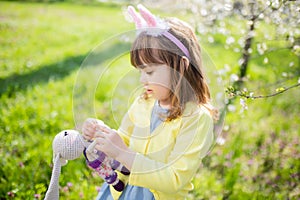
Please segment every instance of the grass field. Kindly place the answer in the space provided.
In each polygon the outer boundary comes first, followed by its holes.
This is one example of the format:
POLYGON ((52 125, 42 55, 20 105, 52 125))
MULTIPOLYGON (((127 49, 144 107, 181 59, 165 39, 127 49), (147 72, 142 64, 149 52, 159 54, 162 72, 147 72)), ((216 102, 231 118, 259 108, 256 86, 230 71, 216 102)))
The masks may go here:
MULTIPOLYGON (((95 92, 96 103, 91 107, 96 111, 95 115, 104 120, 115 129, 126 109, 125 102, 113 101, 112 97, 127 99, 136 94, 124 92, 136 88, 132 86, 137 80, 129 78, 131 74, 136 75, 130 66, 128 55, 125 50, 129 47, 125 38, 117 42, 113 36, 133 29, 133 25, 124 20, 120 7, 103 4, 97 6, 79 5, 60 3, 47 4, 14 2, 0 2, 0 158, 0 199, 43 199, 50 180, 52 156, 52 139, 60 130, 75 128, 74 107, 80 109, 80 105, 87 106, 84 100, 90 100, 87 91, 95 92), (100 81, 92 75, 103 72, 105 65, 107 70, 100 81), (100 87, 96 84, 88 85, 91 80, 99 81, 100 87), (119 55, 112 59, 111 55, 119 55)), ((298 199, 300 195, 300 151, 299 147, 300 127, 300 89, 295 88, 273 98, 256 100, 248 100, 248 110, 240 113, 241 107, 237 99, 232 106, 231 112, 227 113, 222 137, 226 142, 222 145, 216 145, 208 157, 206 157, 194 180, 195 190, 190 194, 189 199, 298 199)), ((298 75, 289 81, 281 84, 291 84, 297 82, 300 73, 299 58, 287 51, 268 54, 269 64, 263 64, 263 59, 257 58, 251 60, 249 73, 250 81, 245 85, 257 93, 274 91, 277 86, 269 85, 275 81, 283 80, 282 73, 286 71, 298 75), (291 62, 295 63, 292 67, 288 67, 291 62)), ((102 181, 86 167, 84 158, 69 162, 67 166, 63 167, 60 179, 61 191, 61 199, 94 199, 102 181)), ((211 57, 218 69, 222 69, 226 63, 230 68, 224 79, 230 79, 230 73, 237 73, 238 53, 224 48, 225 38, 221 35, 214 35, 216 42, 210 43, 205 39, 211 35, 201 36, 202 47, 211 57)), ((78 114, 79 120, 92 112, 78 114)), ((268 45, 280 45, 276 43, 268 45)))

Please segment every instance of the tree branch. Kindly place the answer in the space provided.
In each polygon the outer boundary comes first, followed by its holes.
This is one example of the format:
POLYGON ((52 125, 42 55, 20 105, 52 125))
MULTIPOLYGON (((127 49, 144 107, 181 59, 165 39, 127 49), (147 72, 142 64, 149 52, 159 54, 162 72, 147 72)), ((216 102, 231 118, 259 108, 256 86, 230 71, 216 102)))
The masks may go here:
POLYGON ((296 84, 286 88, 284 88, 278 92, 274 93, 275 94, 263 95, 256 96, 246 95, 239 95, 248 99, 255 99, 268 98, 276 96, 285 92, 293 88, 298 87, 300 86, 300 83, 298 83, 296 84))
POLYGON ((252 16, 255 22, 259 17, 260 15, 264 13, 267 9, 271 7, 272 4, 271 3, 264 8, 257 14, 252 16))

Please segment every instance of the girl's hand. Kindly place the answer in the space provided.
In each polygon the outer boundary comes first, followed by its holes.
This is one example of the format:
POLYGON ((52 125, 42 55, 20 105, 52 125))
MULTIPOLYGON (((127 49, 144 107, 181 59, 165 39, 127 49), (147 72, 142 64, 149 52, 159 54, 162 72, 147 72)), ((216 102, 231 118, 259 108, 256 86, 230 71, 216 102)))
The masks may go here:
POLYGON ((103 121, 96 119, 92 118, 87 118, 83 124, 82 130, 82 134, 85 140, 90 140, 94 139, 96 133, 103 125, 103 127, 107 127, 103 122, 103 121))
POLYGON ((107 127, 103 126, 102 126, 99 131, 100 131, 95 134, 97 145, 94 147, 98 150, 103 152, 110 157, 114 158, 115 159, 121 163, 130 170, 135 157, 135 152, 129 149, 123 141, 121 137, 118 135, 116 131, 107 127))
POLYGON ((121 151, 126 151, 129 149, 128 148, 125 144, 122 139, 117 133, 116 131, 107 127, 100 127, 98 131, 95 136, 95 137, 97 141, 96 149, 101 151, 108 155, 108 156, 113 158, 115 159, 123 152, 121 151))

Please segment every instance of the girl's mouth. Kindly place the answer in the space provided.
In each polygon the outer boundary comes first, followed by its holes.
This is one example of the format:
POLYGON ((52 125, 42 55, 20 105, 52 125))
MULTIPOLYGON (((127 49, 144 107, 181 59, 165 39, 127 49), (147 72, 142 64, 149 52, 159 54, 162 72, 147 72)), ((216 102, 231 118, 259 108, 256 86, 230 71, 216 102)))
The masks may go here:
POLYGON ((146 93, 149 94, 153 93, 153 90, 149 89, 146 89, 146 93))

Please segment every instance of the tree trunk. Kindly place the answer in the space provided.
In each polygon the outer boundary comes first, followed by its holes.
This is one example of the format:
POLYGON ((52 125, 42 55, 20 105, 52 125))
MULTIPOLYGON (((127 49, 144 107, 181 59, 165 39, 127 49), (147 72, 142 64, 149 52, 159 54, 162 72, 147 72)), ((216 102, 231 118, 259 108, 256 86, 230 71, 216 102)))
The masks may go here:
POLYGON ((255 28, 255 20, 253 19, 251 19, 251 25, 250 25, 246 40, 245 41, 245 45, 242 54, 242 62, 240 68, 240 81, 243 82, 243 80, 245 77, 247 73, 247 69, 250 57, 250 53, 249 50, 252 44, 253 38, 253 32, 255 28))

